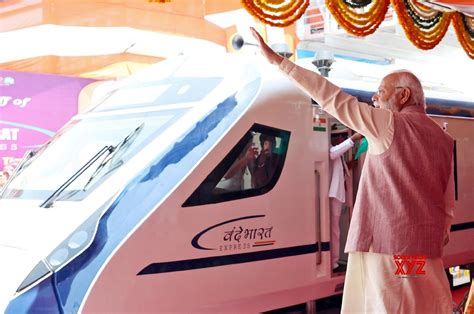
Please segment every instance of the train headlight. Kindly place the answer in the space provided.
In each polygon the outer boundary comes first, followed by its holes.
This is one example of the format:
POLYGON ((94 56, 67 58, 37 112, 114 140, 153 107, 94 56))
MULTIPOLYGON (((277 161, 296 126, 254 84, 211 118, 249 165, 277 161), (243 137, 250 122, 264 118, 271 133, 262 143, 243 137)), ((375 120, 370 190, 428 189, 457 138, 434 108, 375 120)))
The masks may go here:
POLYGON ((47 260, 52 267, 54 267, 58 266, 62 264, 66 261, 69 254, 68 249, 66 248, 59 248, 50 255, 47 260))
POLYGON ((89 247, 95 237, 100 219, 102 216, 110 206, 115 196, 114 196, 90 216, 68 237, 49 255, 38 263, 20 285, 17 290, 17 293, 23 292, 26 289, 35 285, 48 277, 53 273, 63 267, 89 247))
POLYGON ((27 288, 41 281, 67 264, 67 263, 80 254, 89 246, 93 239, 100 216, 95 213, 87 219, 85 223, 84 223, 44 259, 37 264, 26 278, 20 285, 17 290, 17 293, 21 292, 27 288))
POLYGON ((84 245, 88 238, 88 234, 86 231, 80 230, 72 235, 69 240, 68 245, 68 247, 72 249, 76 249, 84 245))

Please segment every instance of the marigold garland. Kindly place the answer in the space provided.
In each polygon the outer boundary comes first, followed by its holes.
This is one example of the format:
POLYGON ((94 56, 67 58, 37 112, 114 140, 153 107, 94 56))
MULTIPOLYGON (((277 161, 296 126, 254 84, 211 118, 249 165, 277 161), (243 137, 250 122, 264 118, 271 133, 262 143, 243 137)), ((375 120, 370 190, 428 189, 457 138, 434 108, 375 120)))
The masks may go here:
MULTIPOLYGON (((357 36, 366 36, 373 33, 384 20, 390 3, 394 8, 407 37, 416 47, 425 50, 434 48, 442 39, 452 21, 458 40, 469 57, 474 59, 474 19, 458 12, 443 12, 433 9, 420 3, 416 0, 324 0, 330 12, 339 24, 348 32, 357 36)), ((302 16, 309 4, 309 0, 241 0, 244 7, 249 13, 264 23, 275 27, 285 27, 293 23, 302 16)), ((161 2, 168 2, 171 0, 154 0, 161 2)))
POLYGON ((371 0, 343 0, 343 2, 347 5, 352 8, 362 8, 368 6, 371 2, 371 0))
POLYGON ((265 4, 276 6, 283 4, 283 3, 287 1, 285 0, 269 0, 265 1, 267 3, 265 4))
POLYGON ((469 17, 461 13, 457 12, 453 13, 452 20, 453 26, 455 30, 456 35, 461 45, 471 59, 474 59, 474 18, 469 17))
MULTIPOLYGON (((285 13, 281 14, 269 14, 262 10, 258 10, 258 9, 254 12, 257 16, 258 17, 263 18, 267 20, 268 23, 269 21, 269 19, 274 19, 285 20, 295 14, 294 12, 296 12, 298 7, 299 6, 295 6, 285 13)), ((295 0, 298 2, 304 1, 302 0, 295 0)))
POLYGON ((355 6, 339 0, 326 0, 326 5, 331 13, 338 23, 342 27, 348 32, 357 36, 365 36, 373 33, 384 19, 387 11, 390 0, 375 0, 363 2, 368 5, 363 7, 361 2, 361 6, 353 7, 355 6), (366 12, 361 12, 361 10, 369 8, 366 12))
POLYGON ((259 11, 267 11, 272 13, 287 12, 293 8, 298 6, 302 4, 301 1, 292 2, 288 2, 285 4, 281 4, 277 5, 266 3, 266 1, 264 0, 254 0, 254 2, 259 11))
POLYGON ((266 24, 277 27, 286 27, 292 24, 301 17, 306 10, 309 4, 309 0, 241 0, 241 2, 244 7, 250 14, 266 24))
POLYGON ((433 18, 441 13, 440 11, 432 9, 432 8, 425 5, 421 3, 416 0, 413 0, 416 5, 417 6, 411 6, 411 7, 417 14, 418 15, 422 16, 427 19, 433 18))
POLYGON ((432 49, 439 43, 444 36, 449 26, 451 18, 451 13, 437 11, 420 5, 411 0, 392 0, 392 4, 394 7, 398 17, 399 21, 403 28, 408 39, 417 47, 424 50, 432 49))

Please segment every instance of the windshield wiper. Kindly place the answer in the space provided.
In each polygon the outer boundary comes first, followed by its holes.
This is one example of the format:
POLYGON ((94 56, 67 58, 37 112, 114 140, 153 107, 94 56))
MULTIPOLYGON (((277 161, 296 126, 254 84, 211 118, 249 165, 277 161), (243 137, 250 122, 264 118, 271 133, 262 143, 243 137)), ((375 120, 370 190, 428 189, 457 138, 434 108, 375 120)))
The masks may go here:
MULTIPOLYGON (((125 151, 131 144, 143 127, 145 123, 143 123, 135 129, 124 138, 115 146, 105 146, 83 166, 64 183, 47 199, 39 207, 47 208, 51 207, 55 201, 56 201, 66 188, 80 176, 93 164, 101 157, 106 154, 104 158, 100 163, 85 185, 82 190, 85 191, 88 186, 93 180, 110 161, 116 156, 118 152, 125 151)), ((109 172, 119 167, 121 164, 117 163, 119 164, 109 170, 109 172)))
POLYGON ((13 180, 15 178, 32 162, 27 163, 29 162, 36 153, 35 151, 29 150, 24 154, 24 155, 18 165, 14 170, 10 177, 1 190, 0 197, 1 198, 3 198, 3 195, 6 190, 8 186, 13 180))
MULTIPOLYGON (((87 182, 84 186, 82 190, 85 191, 86 189, 93 180, 112 159, 120 152, 124 152, 128 149, 144 126, 144 123, 143 123, 135 129, 116 145, 112 147, 112 150, 110 150, 108 155, 104 159, 98 166, 87 182)), ((121 161, 116 163, 106 174, 114 170, 124 163, 121 161)))
POLYGON ((39 154, 43 151, 50 145, 52 141, 50 139, 49 141, 42 145, 39 149, 35 151, 31 150, 27 150, 20 161, 7 182, 0 191, 0 198, 3 198, 4 193, 6 190, 9 184, 21 173, 37 158, 39 154))
POLYGON ((75 180, 94 163, 106 152, 107 152, 112 149, 113 146, 105 146, 95 155, 84 165, 65 182, 45 200, 45 201, 39 206, 43 208, 47 208, 51 207, 54 202, 61 193, 75 180))

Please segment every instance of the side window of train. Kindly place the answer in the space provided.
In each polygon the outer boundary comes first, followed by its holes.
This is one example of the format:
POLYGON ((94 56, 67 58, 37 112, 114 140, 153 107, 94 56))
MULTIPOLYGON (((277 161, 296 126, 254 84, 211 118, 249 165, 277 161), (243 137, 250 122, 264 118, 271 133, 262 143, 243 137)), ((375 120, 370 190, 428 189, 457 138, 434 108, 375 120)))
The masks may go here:
POLYGON ((273 188, 279 179, 283 167, 287 152, 290 135, 289 131, 273 128, 255 123, 224 158, 213 170, 192 194, 182 205, 184 207, 216 203, 245 198, 265 194, 273 188))

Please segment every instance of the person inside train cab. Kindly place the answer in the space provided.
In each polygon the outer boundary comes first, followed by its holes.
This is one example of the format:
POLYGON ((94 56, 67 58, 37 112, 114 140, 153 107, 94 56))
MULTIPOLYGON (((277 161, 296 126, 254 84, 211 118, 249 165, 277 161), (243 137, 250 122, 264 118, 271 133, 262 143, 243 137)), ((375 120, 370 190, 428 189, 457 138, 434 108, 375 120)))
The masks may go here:
POLYGON ((344 140, 344 135, 348 135, 348 129, 331 129, 331 145, 329 153, 330 158, 331 178, 329 193, 331 217, 331 254, 332 268, 334 272, 340 272, 345 270, 343 265, 339 265, 340 237, 340 226, 339 228, 342 206, 346 201, 346 177, 349 176, 349 170, 343 158, 343 155, 354 146, 355 142, 362 138, 361 134, 356 133, 344 140))
POLYGON ((261 133, 259 138, 261 150, 256 159, 252 160, 249 165, 249 169, 252 176, 252 188, 259 188, 264 186, 269 183, 269 182, 273 176, 279 161, 279 154, 274 153, 274 149, 276 142, 275 137, 270 135, 265 134, 261 133))
POLYGON ((258 151, 255 145, 253 144, 251 136, 249 141, 244 148, 235 162, 231 166, 217 186, 218 188, 223 189, 227 191, 237 191, 245 189, 244 182, 244 175, 247 170, 248 172, 248 165, 254 160, 258 157, 258 151))
POLYGON ((264 57, 311 97, 327 112, 345 125, 366 137, 368 142, 368 148, 352 215, 345 250, 349 255, 344 287, 341 313, 452 313, 452 302, 449 284, 442 262, 443 247, 449 240, 449 231, 454 212, 453 139, 426 114, 423 88, 418 78, 411 71, 403 70, 391 72, 382 79, 373 99, 375 107, 368 106, 318 74, 299 66, 279 55, 268 46, 258 32, 251 28, 264 57), (424 265, 422 274, 415 275, 407 265, 415 263, 424 265))

